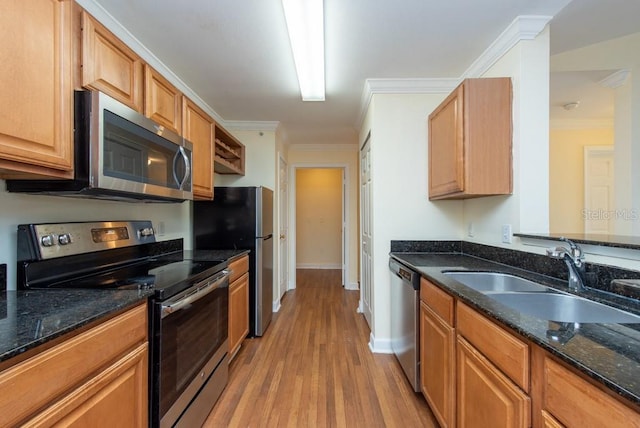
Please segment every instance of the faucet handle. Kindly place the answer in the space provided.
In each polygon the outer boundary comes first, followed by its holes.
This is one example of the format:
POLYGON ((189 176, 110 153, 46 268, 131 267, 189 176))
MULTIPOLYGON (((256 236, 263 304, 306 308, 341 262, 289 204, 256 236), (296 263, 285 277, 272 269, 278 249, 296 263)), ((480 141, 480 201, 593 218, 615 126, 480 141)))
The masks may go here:
POLYGON ((573 257, 574 261, 578 261, 580 262, 584 261, 584 253, 581 247, 580 246, 569 239, 564 237, 560 237, 559 240, 565 242, 569 245, 571 252, 571 256, 573 257))

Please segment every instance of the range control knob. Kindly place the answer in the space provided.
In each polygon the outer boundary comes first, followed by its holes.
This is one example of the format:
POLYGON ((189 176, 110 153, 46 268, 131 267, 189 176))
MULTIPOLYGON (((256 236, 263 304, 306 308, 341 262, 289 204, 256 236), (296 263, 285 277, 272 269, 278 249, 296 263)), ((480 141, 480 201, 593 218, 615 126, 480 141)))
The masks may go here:
POLYGON ((139 232, 139 237, 145 237, 154 235, 154 229, 150 227, 149 228, 145 228, 139 229, 138 234, 139 232))
POLYGON ((54 237, 52 234, 48 234, 41 237, 41 243, 43 247, 50 247, 54 245, 54 237))
POLYGON ((68 234, 60 234, 58 237, 58 244, 61 245, 66 245, 72 242, 71 237, 71 235, 67 233, 68 234))

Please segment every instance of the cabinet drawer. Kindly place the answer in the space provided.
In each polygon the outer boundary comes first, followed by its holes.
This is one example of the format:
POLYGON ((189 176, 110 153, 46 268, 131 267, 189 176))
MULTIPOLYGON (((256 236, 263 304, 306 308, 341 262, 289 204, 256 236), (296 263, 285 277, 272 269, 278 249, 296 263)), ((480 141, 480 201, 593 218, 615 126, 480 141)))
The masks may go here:
POLYGON ((105 367, 122 354, 147 340, 147 305, 142 305, 99 325, 1 372, 0 377, 0 390, 11 391, 11 400, 0 400, 0 426, 12 426, 80 384, 105 367))
POLYGON ((441 289, 424 278, 421 278, 421 284, 420 297, 427 305, 430 308, 441 318, 451 326, 454 324, 454 298, 441 289))
POLYGON ((229 281, 231 283, 242 276, 244 273, 248 272, 249 266, 249 259, 247 255, 232 261, 229 265, 230 274, 229 281))
POLYGON ((638 422, 640 417, 636 411, 628 407, 579 376, 545 355, 544 364, 543 387, 543 408, 550 413, 561 423, 566 426, 593 427, 639 427, 638 422))
POLYGON ((462 303, 458 302, 456 312, 457 331, 471 343, 523 390, 529 392, 529 377, 530 357, 528 345, 491 321, 480 315, 474 310, 462 303))

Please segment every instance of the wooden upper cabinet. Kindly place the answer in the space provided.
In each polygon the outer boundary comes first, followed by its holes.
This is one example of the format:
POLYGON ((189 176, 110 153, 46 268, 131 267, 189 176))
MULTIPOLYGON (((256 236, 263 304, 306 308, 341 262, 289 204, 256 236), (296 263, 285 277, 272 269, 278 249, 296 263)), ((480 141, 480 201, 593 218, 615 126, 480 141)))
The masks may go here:
POLYGON ((193 144, 192 161, 193 191, 194 199, 212 199, 214 178, 213 169, 213 142, 215 134, 215 124, 214 120, 188 98, 183 96, 183 136, 193 144))
POLYGON ((0 62, 0 79, 2 86, 0 97, 0 171, 3 176, 70 178, 73 174, 73 149, 72 22, 73 1, 45 0, 5 0, 0 3, 0 36, 3 47, 3 56, 0 62))
POLYGON ((82 15, 82 86, 93 89, 99 90, 129 106, 139 112, 143 113, 143 63, 140 57, 102 25, 83 10, 82 15))
POLYGON ((182 94, 160 74, 148 65, 145 65, 145 92, 144 114, 151 119, 178 134, 182 134, 182 94))
POLYGON ((511 111, 512 97, 511 82, 510 78, 481 78, 464 80, 429 116, 429 199, 459 199, 512 193, 512 115, 511 111))

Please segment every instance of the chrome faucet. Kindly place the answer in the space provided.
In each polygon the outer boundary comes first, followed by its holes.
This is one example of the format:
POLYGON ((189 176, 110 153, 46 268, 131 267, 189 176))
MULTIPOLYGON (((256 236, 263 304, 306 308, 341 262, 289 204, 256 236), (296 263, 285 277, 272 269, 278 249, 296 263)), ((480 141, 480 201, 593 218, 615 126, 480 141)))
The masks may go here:
POLYGON ((578 292, 584 290, 585 267, 584 260, 584 255, 583 251, 577 244, 566 238, 562 237, 559 240, 566 242, 569 246, 569 248, 561 246, 550 248, 546 250, 547 255, 553 258, 564 260, 568 268, 569 272, 568 287, 572 290, 578 292))

